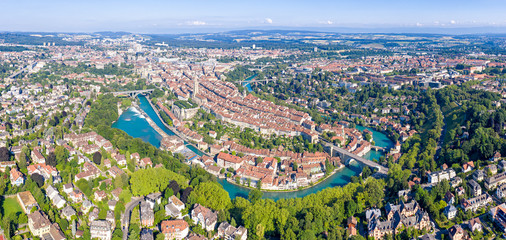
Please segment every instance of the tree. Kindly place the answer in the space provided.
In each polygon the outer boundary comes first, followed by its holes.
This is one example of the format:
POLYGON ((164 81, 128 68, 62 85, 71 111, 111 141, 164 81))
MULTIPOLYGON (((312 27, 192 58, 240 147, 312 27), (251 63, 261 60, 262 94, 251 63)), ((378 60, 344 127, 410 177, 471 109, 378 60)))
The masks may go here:
POLYGON ((178 183, 176 181, 172 180, 169 184, 168 187, 171 188, 173 193, 175 194, 179 193, 180 189, 180 187, 178 183))
POLYGON ((193 188, 189 187, 188 187, 184 190, 183 191, 181 195, 181 198, 180 198, 183 203, 187 203, 188 199, 190 195, 193 190, 193 188))
POLYGON ((0 147, 0 161, 9 161, 10 159, 10 152, 7 147, 0 147))
POLYGON ((19 156, 18 167, 21 169, 26 169, 27 165, 27 155, 22 151, 19 156))
POLYGON ((364 200, 365 202, 367 207, 381 207, 385 193, 384 190, 385 185, 383 181, 382 180, 378 180, 374 178, 368 178, 366 182, 364 188, 364 200))
POLYGON ((56 156, 54 152, 50 152, 46 159, 45 160, 46 164, 51 166, 56 167, 57 163, 56 156))
POLYGON ((251 191, 250 191, 248 195, 248 200, 253 204, 257 201, 262 198, 263 194, 260 190, 255 189, 251 191))
POLYGON ((55 149, 54 153, 56 156, 56 160, 58 164, 65 162, 66 162, 69 156, 69 152, 65 147, 58 145, 60 146, 56 146, 55 149))
POLYGON ((227 209, 231 205, 231 201, 228 192, 224 190, 222 186, 216 183, 212 182, 204 182, 197 186, 192 194, 196 196, 196 202, 204 206, 210 207, 215 210, 220 210, 227 209))
POLYGON ((94 153, 93 156, 93 162, 98 165, 100 165, 101 164, 102 156, 100 152, 98 151, 94 153))
POLYGON ((135 196, 147 195, 154 192, 161 192, 165 190, 171 180, 176 181, 180 186, 184 187, 188 187, 188 180, 183 176, 166 169, 162 168, 149 168, 147 169, 142 169, 135 172, 131 175, 130 181, 130 185, 132 192, 135 196))
POLYGON ((37 173, 33 173, 30 177, 36 184, 37 182, 37 185, 39 188, 43 186, 44 184, 44 177, 41 175, 37 173))

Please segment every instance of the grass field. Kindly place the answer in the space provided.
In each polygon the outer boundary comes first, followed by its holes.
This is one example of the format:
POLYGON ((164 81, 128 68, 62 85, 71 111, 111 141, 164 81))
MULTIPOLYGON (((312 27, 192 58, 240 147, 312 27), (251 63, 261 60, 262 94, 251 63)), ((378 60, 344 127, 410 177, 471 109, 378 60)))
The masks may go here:
POLYGON ((22 209, 15 197, 8 197, 10 198, 5 198, 3 203, 1 207, 2 207, 4 214, 4 216, 8 216, 13 213, 22 213, 22 209))

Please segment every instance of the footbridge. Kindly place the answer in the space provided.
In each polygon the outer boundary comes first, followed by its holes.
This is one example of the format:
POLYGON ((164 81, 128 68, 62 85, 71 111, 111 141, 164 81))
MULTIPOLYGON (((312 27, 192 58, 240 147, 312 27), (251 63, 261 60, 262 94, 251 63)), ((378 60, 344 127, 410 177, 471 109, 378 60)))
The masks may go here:
POLYGON ((376 173, 377 173, 378 177, 386 177, 389 169, 373 161, 364 158, 352 153, 329 142, 323 139, 320 139, 320 140, 322 144, 332 157, 333 156, 338 156, 347 164, 348 164, 353 161, 356 161, 361 163, 362 164, 378 170, 376 173))
POLYGON ((134 98, 138 96, 136 95, 143 94, 149 94, 153 92, 155 90, 153 89, 147 89, 145 90, 137 90, 123 91, 113 92, 111 93, 115 96, 126 96, 134 98))
POLYGON ((376 151, 380 151, 385 152, 388 150, 384 147, 374 146, 371 146, 371 150, 372 149, 376 151))

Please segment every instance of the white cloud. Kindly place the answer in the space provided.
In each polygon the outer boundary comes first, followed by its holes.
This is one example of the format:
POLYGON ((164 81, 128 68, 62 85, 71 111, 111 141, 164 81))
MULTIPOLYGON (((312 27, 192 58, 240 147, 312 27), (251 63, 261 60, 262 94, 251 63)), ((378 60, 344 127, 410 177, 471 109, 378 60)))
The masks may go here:
POLYGON ((335 23, 331 20, 324 20, 322 21, 318 21, 318 24, 331 25, 335 23))
POLYGON ((191 21, 186 24, 188 25, 199 26, 206 25, 207 23, 203 21, 194 20, 196 21, 191 21))
POLYGON ((452 24, 456 24, 456 21, 455 20, 451 20, 450 23, 452 24))
POLYGON ((272 24, 273 22, 274 21, 270 18, 266 18, 264 19, 265 23, 272 24))
POLYGON ((424 25, 422 24, 417 22, 416 25, 418 27, 420 27, 424 25))

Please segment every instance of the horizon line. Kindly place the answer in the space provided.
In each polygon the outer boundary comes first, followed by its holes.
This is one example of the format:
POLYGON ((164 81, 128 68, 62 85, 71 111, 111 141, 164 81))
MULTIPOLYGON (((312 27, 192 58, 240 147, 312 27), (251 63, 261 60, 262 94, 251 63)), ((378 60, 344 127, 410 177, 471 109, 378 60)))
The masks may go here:
POLYGON ((0 34, 7 33, 37 33, 80 34, 118 33, 146 35, 173 35, 196 34, 208 34, 225 33, 239 31, 262 31, 271 32, 280 31, 303 32, 325 33, 344 34, 422 34, 445 35, 489 35, 506 34, 506 26, 429 26, 425 27, 421 26, 374 27, 348 27, 342 26, 330 27, 302 27, 280 26, 273 26, 269 27, 263 26, 255 26, 238 28, 213 26, 202 27, 196 27, 189 26, 185 27, 166 28, 166 32, 148 31, 144 32, 140 31, 116 30, 75 31, 35 31, 13 30, 0 30, 0 34), (453 33, 443 32, 448 30, 453 31, 453 33), (501 30, 499 31, 490 31, 492 30, 501 30), (462 32, 454 32, 459 30, 462 32))

